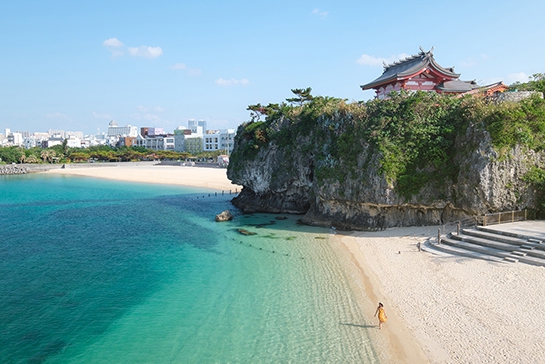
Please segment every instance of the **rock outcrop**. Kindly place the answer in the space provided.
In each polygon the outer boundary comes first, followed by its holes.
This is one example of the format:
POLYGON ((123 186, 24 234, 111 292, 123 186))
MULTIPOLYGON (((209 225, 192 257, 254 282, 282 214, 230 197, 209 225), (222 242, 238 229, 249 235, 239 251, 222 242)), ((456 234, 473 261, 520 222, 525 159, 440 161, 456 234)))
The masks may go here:
MULTIPOLYGON (((523 176, 533 167, 545 168, 545 153, 517 146, 500 154, 493 148, 490 135, 483 126, 470 123, 465 130, 458 130, 454 144, 454 151, 448 162, 453 171, 440 178, 430 179, 410 195, 400 193, 395 182, 390 181, 380 168, 384 157, 378 149, 365 140, 353 140, 351 148, 355 153, 347 154, 345 158, 332 158, 332 148, 341 148, 338 140, 318 138, 314 134, 334 135, 337 126, 351 116, 333 113, 333 115, 318 117, 312 127, 303 132, 294 130, 296 122, 282 117, 267 124, 268 130, 283 130, 288 137, 273 139, 260 144, 249 138, 244 125, 239 128, 228 170, 228 177, 232 182, 243 186, 242 192, 231 202, 245 212, 262 212, 303 214, 303 223, 347 229, 370 230, 399 226, 436 225, 493 212, 534 208, 537 202, 536 192, 532 186, 523 180, 523 176), (350 165, 343 159, 350 159, 350 165), (321 168, 330 165, 329 169, 321 168)), ((443 173, 439 168, 427 171, 430 175, 443 173)), ((345 132, 339 129, 338 136, 345 132)))
POLYGON ((232 213, 228 210, 224 210, 224 211, 217 215, 216 214, 215 220, 216 222, 220 222, 229 221, 233 219, 233 217, 232 213))

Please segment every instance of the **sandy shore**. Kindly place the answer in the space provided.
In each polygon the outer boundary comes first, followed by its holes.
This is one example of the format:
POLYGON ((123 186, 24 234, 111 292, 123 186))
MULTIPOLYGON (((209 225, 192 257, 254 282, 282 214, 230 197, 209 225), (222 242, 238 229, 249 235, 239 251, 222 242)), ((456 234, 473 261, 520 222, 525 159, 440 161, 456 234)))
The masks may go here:
POLYGON ((66 165, 65 169, 53 169, 41 173, 43 173, 84 176, 107 179, 146 183, 180 185, 209 188, 219 190, 230 191, 241 190, 241 186, 232 184, 227 177, 225 168, 215 168, 203 167, 156 165, 141 163, 132 163, 128 164, 114 164, 106 166, 91 166, 87 167, 66 165))
POLYGON ((418 252, 416 244, 433 235, 438 229, 434 227, 390 229, 380 232, 360 232, 337 236, 336 243, 350 254, 354 271, 358 272, 354 279, 364 282, 361 286, 362 294, 369 297, 361 303, 367 317, 373 317, 378 300, 384 303, 389 320, 381 331, 376 329, 376 342, 390 353, 387 362, 406 363, 544 363, 543 346, 545 323, 545 268, 520 264, 500 263, 453 256, 438 256, 425 252, 418 252))

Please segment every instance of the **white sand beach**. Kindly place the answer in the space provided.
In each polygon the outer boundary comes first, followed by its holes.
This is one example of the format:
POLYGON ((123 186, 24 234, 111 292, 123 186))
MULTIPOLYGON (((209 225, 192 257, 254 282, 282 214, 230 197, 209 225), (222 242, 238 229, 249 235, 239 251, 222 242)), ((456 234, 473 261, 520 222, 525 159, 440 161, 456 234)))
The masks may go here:
MULTIPOLYGON (((381 359, 388 363, 544 363, 543 342, 545 335, 545 269, 520 263, 499 263, 454 256, 437 256, 417 249, 416 245, 437 233, 437 227, 392 228, 378 232, 354 232, 334 235, 332 242, 346 259, 348 275, 366 317, 372 318, 379 300, 384 303, 388 320, 381 331, 376 326, 376 319, 365 325, 371 332, 381 359)), ((83 167, 68 166, 64 169, 51 170, 45 173, 76 175, 149 183, 175 184, 225 190, 240 190, 240 186, 233 185, 227 178, 225 169, 175 166, 126 164, 104 167, 83 167)))
POLYGON ((377 330, 378 342, 384 341, 394 363, 545 363, 543 348, 545 321, 545 268, 518 263, 499 263, 455 256, 440 256, 418 251, 416 244, 437 233, 437 227, 393 228, 379 232, 360 232, 337 235, 337 243, 353 255, 353 263, 359 273, 365 291, 372 303, 364 302, 365 314, 370 317, 374 314, 378 301, 383 301, 389 320, 381 331, 377 330), (413 346, 416 341, 426 358, 419 357, 419 350, 413 346))
POLYGON ((53 169, 43 172, 53 174, 75 175, 107 179, 146 183, 180 185, 209 188, 212 189, 230 191, 241 190, 241 186, 232 184, 227 178, 225 167, 223 168, 160 165, 156 165, 148 163, 116 163, 102 166, 96 166, 68 165, 63 169, 53 169))

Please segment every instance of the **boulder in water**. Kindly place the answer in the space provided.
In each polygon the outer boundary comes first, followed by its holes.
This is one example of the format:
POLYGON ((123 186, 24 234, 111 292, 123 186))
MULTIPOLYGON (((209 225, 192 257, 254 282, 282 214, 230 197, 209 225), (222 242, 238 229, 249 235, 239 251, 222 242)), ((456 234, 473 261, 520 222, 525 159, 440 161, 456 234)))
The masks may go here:
POLYGON ((233 215, 231 214, 229 210, 226 210, 221 213, 217 215, 216 214, 215 221, 218 222, 229 221, 233 219, 233 215))

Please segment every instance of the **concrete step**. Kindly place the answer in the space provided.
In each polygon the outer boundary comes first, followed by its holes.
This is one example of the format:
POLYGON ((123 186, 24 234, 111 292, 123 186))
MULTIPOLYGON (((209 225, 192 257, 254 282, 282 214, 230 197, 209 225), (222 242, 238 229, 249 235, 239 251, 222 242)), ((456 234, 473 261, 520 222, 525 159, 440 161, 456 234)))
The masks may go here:
POLYGON ((458 240, 481 246, 505 251, 510 252, 514 250, 518 250, 520 247, 519 245, 515 245, 479 237, 467 235, 451 235, 450 238, 454 240, 458 240))
POLYGON ((512 254, 514 255, 521 256, 525 256, 528 254, 522 251, 513 251, 512 254))
POLYGON ((530 235, 520 234, 512 232, 500 230, 496 230, 491 226, 475 226, 476 230, 490 233, 503 236, 507 236, 515 238, 520 239, 526 240, 526 244, 534 246, 536 249, 540 249, 545 251, 545 243, 544 241, 531 236, 530 235))
POLYGON ((517 263, 519 260, 515 258, 507 257, 505 257, 504 260, 508 262, 515 263, 517 263))
POLYGON ((545 259, 545 251, 533 249, 527 249, 523 247, 520 247, 522 248, 518 250, 521 251, 525 252, 528 256, 532 256, 538 258, 545 259))
POLYGON ((461 233, 464 235, 468 235, 473 236, 480 238, 491 240, 513 245, 520 246, 527 243, 527 239, 520 238, 494 233, 492 232, 479 230, 479 229, 472 228, 470 229, 463 229, 461 233))
POLYGON ((485 260, 499 262, 504 262, 503 259, 488 254, 484 254, 444 244, 439 244, 427 242, 422 245, 422 249, 427 252, 438 255, 445 256, 451 256, 453 255, 485 260))
POLYGON ((518 261, 521 262, 528 264, 545 267, 545 259, 543 258, 531 256, 518 257, 518 256, 516 257, 520 260, 518 261))
POLYGON ((452 246, 484 254, 486 254, 502 258, 502 259, 510 255, 511 252, 489 246, 479 245, 481 244, 475 244, 471 242, 460 239, 454 239, 445 237, 441 239, 441 244, 451 245, 452 246))

